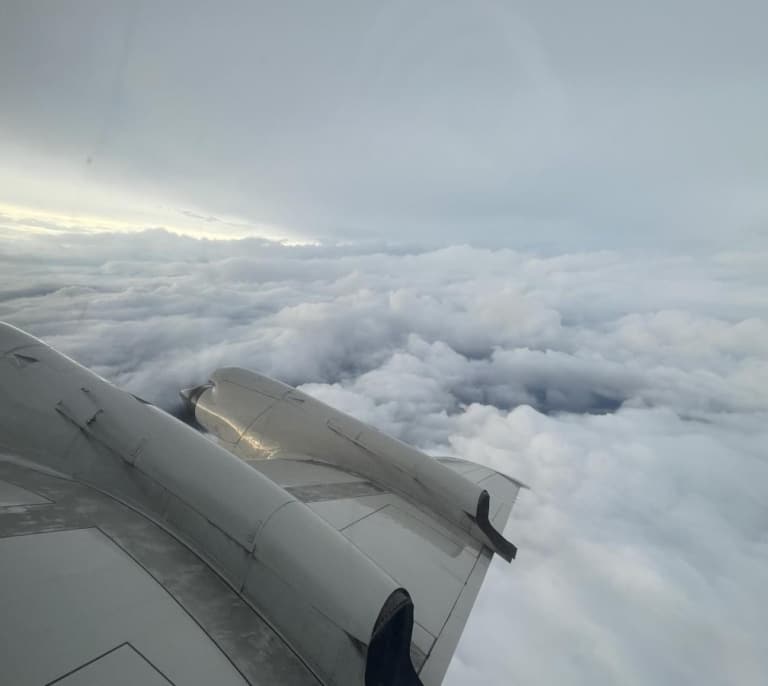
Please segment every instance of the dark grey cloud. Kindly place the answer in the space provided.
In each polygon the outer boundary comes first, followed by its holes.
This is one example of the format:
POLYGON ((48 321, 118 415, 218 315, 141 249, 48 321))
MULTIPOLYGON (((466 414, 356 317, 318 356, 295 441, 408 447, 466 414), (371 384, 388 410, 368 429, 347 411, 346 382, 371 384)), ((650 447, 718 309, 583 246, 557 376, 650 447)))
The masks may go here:
POLYGON ((130 391, 175 412, 177 389, 204 380, 217 365, 235 364, 263 370, 435 454, 455 454, 505 471, 532 485, 519 500, 507 534, 521 546, 515 565, 494 564, 447 677, 448 684, 484 683, 761 684, 768 672, 768 624, 760 601, 768 568, 768 390, 768 280, 765 253, 735 251, 696 257, 642 257, 620 252, 587 252, 555 255, 454 246, 437 249, 390 250, 386 245, 288 247, 263 241, 199 241, 155 231, 133 235, 20 236, 0 240, 0 318, 28 329, 130 391))
POLYGON ((92 204, 129 206, 133 197, 175 212, 186 220, 199 216, 208 231, 230 232, 240 226, 265 222, 317 237, 352 238, 386 236, 443 243, 469 240, 478 245, 547 246, 559 249, 670 245, 689 251, 692 245, 765 242, 768 95, 763 82, 768 53, 762 29, 768 19, 765 2, 742 0, 728 4, 682 0, 636 4, 503 2, 313 2, 132 3, 86 0, 30 3, 10 0, 0 10, 0 143, 4 148, 0 201, 83 214, 92 204))

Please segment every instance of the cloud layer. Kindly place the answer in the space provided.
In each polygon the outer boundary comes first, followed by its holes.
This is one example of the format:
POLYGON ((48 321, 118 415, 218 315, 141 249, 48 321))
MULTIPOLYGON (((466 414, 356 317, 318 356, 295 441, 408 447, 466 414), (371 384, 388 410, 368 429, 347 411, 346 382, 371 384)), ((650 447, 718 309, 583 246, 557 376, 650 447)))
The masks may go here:
POLYGON ((460 246, 428 251, 384 246, 288 247, 262 241, 214 242, 192 240, 157 231, 134 235, 71 235, 7 239, 0 242, 0 317, 40 336, 119 385, 176 412, 178 388, 201 382, 215 367, 233 363, 270 373, 429 451, 459 455, 510 473, 531 485, 516 507, 507 534, 521 547, 514 565, 493 564, 450 671, 446 683, 762 684, 768 671, 768 623, 761 600, 768 567, 768 286, 765 255, 733 252, 705 257, 633 257, 609 251, 542 257, 508 250, 483 250, 460 246))

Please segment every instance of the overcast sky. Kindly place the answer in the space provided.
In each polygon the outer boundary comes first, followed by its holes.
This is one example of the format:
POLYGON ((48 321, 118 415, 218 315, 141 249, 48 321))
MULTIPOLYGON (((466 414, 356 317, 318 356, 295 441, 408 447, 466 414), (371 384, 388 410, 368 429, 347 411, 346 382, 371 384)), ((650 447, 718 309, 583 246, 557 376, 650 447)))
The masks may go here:
POLYGON ((759 0, 724 3, 707 0, 471 2, 145 2, 1 0, 0 11, 0 213, 39 228, 52 221, 79 228, 165 228, 215 235, 254 235, 312 240, 386 239, 560 248, 700 246, 759 243, 765 238, 768 215, 768 40, 768 4, 759 0))
POLYGON ((513 565, 493 563, 448 674, 446 684, 670 685, 768 684, 768 618, 764 601, 768 558, 768 4, 759 1, 407 2, 108 2, 0 0, 0 319, 28 329, 118 385, 178 413, 178 389, 202 382, 218 366, 235 364, 272 375, 433 454, 456 455, 505 471, 531 485, 519 498, 506 533, 520 548, 513 565))

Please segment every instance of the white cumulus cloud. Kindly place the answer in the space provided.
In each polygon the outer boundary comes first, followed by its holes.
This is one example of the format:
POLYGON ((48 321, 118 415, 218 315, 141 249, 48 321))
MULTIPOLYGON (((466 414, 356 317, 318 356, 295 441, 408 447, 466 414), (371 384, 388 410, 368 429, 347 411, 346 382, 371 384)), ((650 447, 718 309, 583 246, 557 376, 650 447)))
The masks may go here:
POLYGON ((670 684, 763 684, 768 674, 768 620, 763 599, 768 565, 768 256, 736 252, 696 257, 633 256, 612 251, 550 256, 458 246, 426 250, 371 246, 285 246, 262 241, 199 241, 156 231, 129 236, 117 234, 12 237, 0 240, 0 317, 33 332, 119 385, 175 413, 178 388, 201 382, 215 367, 233 363, 269 373, 432 453, 460 455, 514 475, 532 486, 518 501, 507 532, 521 552, 513 565, 494 562, 447 677, 447 683, 670 684))

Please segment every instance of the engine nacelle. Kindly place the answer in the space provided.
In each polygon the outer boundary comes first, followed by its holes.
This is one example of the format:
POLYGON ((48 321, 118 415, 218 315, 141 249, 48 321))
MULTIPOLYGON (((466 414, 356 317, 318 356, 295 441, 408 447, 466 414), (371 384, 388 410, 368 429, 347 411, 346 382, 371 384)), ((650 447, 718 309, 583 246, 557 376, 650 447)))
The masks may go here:
POLYGON ((206 385, 182 391, 182 395, 193 406, 196 420, 235 454, 252 459, 266 459, 281 454, 289 453, 305 455, 355 473, 416 503, 453 523, 508 561, 515 556, 516 548, 493 527, 489 520, 489 493, 424 453, 367 425, 290 386, 263 375, 241 368, 224 368, 216 371, 206 385))

